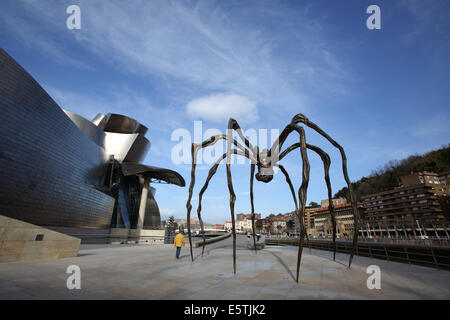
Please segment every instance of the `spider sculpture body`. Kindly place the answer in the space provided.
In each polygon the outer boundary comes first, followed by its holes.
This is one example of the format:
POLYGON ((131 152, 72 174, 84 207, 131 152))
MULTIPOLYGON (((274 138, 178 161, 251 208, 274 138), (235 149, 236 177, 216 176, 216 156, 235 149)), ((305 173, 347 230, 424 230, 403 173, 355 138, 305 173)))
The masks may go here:
POLYGON ((336 255, 336 222, 332 198, 331 184, 329 176, 330 158, 328 154, 318 147, 306 143, 305 131, 301 124, 313 129, 327 140, 340 151, 342 162, 342 170, 350 193, 354 219, 353 244, 348 266, 350 268, 357 243, 359 217, 356 204, 356 199, 348 176, 346 155, 342 147, 326 133, 302 114, 297 114, 283 130, 278 138, 273 144, 269 150, 265 149, 260 151, 258 146, 254 146, 245 138, 239 125, 234 119, 229 119, 227 135, 215 135, 200 143, 193 143, 191 149, 192 160, 191 179, 188 198, 186 206, 187 210, 187 223, 191 258, 193 262, 192 242, 190 220, 192 207, 191 202, 195 179, 195 173, 197 154, 200 149, 210 146, 221 140, 227 140, 227 152, 220 156, 209 171, 206 181, 199 193, 197 213, 203 236, 203 245, 202 256, 204 252, 205 240, 203 222, 201 216, 201 207, 202 197, 208 186, 211 179, 216 172, 220 162, 226 158, 226 164, 228 188, 230 196, 230 209, 232 225, 233 249, 233 270, 236 274, 236 236, 234 206, 236 198, 233 187, 230 166, 231 155, 236 154, 250 159, 250 193, 253 241, 255 251, 256 251, 255 230, 255 218, 253 198, 253 187, 254 177, 258 181, 267 183, 272 180, 274 172, 273 168, 278 167, 284 175, 291 192, 295 207, 295 212, 300 225, 300 232, 297 261, 296 282, 299 282, 299 273, 304 239, 307 235, 304 224, 304 217, 306 202, 306 193, 309 181, 310 166, 307 153, 308 149, 318 154, 323 162, 325 182, 328 190, 329 207, 332 223, 333 245, 333 260, 336 255), (298 200, 292 183, 287 171, 279 162, 289 153, 299 147, 302 161, 302 182, 298 192, 298 200), (281 150, 286 139, 294 131, 299 134, 299 142, 281 150), (238 135, 246 147, 231 137, 233 129, 238 135), (257 174, 254 173, 257 166, 257 174))

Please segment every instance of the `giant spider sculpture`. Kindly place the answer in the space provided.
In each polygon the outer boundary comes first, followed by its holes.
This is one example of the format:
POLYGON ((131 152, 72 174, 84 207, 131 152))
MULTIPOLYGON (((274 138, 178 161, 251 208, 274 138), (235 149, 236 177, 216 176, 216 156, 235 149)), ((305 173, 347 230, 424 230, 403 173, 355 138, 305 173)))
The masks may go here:
POLYGON ((201 205, 202 197, 208 186, 211 179, 216 172, 220 162, 226 158, 227 179, 230 196, 230 209, 232 224, 233 248, 233 270, 236 274, 236 240, 234 206, 236 198, 233 187, 230 166, 231 154, 243 156, 250 160, 250 193, 253 239, 254 248, 256 252, 255 229, 255 217, 253 199, 253 185, 254 177, 259 181, 267 183, 272 180, 274 172, 273 167, 278 167, 284 175, 290 189, 295 206, 295 213, 300 224, 300 235, 298 245, 296 280, 298 284, 303 242, 304 237, 308 240, 304 224, 304 216, 306 201, 306 193, 309 181, 310 167, 307 154, 307 149, 312 150, 320 156, 324 165, 325 179, 328 191, 329 207, 332 222, 333 252, 333 260, 336 256, 336 222, 332 198, 331 184, 329 176, 330 156, 318 147, 306 143, 305 130, 297 123, 302 123, 308 127, 313 129, 325 138, 335 147, 339 149, 342 159, 342 169, 350 194, 353 209, 354 223, 353 244, 348 265, 350 269, 357 242, 359 217, 356 204, 356 199, 348 176, 346 155, 342 147, 326 133, 302 114, 296 114, 285 128, 269 150, 265 149, 260 151, 258 146, 254 146, 245 138, 239 125, 234 119, 229 119, 227 135, 222 134, 213 136, 201 143, 193 143, 191 148, 192 160, 191 179, 188 198, 186 206, 187 210, 187 223, 191 258, 193 262, 192 242, 190 222, 192 194, 195 182, 195 173, 197 153, 201 149, 213 145, 218 141, 223 139, 227 141, 227 152, 220 157, 211 168, 204 184, 199 194, 197 212, 203 236, 203 242, 202 257, 205 249, 205 239, 203 223, 201 216, 201 205), (298 191, 299 203, 298 203, 292 182, 286 170, 279 162, 290 152, 300 147, 302 163, 302 182, 298 191), (294 131, 298 132, 300 142, 293 144, 280 153, 280 151, 286 139, 294 131), (236 131, 246 148, 232 137, 232 130, 236 131), (255 174, 255 166, 259 171, 255 174))

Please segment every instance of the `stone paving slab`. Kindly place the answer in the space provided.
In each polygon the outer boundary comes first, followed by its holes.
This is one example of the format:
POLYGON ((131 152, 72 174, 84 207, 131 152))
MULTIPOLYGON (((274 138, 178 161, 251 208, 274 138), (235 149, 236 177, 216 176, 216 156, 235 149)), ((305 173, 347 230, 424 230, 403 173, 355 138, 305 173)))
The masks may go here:
POLYGON ((233 274, 231 238, 206 246, 205 256, 201 257, 201 248, 193 248, 195 260, 191 262, 188 247, 183 248, 180 261, 175 259, 175 248, 171 245, 86 245, 81 247, 78 257, 47 261, 4 263, 0 264, 0 299, 162 299, 195 300, 225 299, 229 300, 250 299, 258 300, 273 299, 450 299, 450 272, 436 269, 356 256, 351 270, 347 268, 348 256, 343 254, 337 254, 337 260, 333 261, 331 252, 305 249, 301 266, 299 285, 294 281, 296 269, 297 248, 268 246, 256 253, 248 249, 245 237, 238 237, 237 256, 237 275, 233 274), (66 281, 69 276, 66 272, 68 265, 78 265, 81 270, 81 290, 67 290, 66 281), (366 270, 369 265, 378 265, 381 270, 381 290, 368 290, 366 283, 368 276, 366 270))

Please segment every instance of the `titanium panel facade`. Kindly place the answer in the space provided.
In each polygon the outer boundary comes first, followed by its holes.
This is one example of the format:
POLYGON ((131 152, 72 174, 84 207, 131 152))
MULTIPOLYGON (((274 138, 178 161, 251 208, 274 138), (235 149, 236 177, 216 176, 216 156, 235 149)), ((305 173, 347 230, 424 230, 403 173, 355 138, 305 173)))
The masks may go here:
POLYGON ((64 112, 81 131, 100 147, 105 148, 105 133, 97 126, 92 122, 74 113, 67 110, 63 110, 64 112))
POLYGON ((148 194, 147 204, 145 213, 144 224, 144 228, 146 227, 148 228, 161 225, 161 221, 159 208, 157 203, 155 199, 155 195, 156 189, 154 188, 150 188, 150 192, 148 194))
MULTIPOLYGON (((144 178, 175 184, 181 186, 185 185, 184 178, 175 171, 140 164, 150 147, 150 142, 144 136, 148 129, 134 119, 118 114, 99 114, 91 121, 69 111, 62 110, 36 81, 4 51, 0 50, 0 214, 42 226, 71 230, 88 228, 95 232, 112 227, 137 228, 144 178)), ((160 215, 158 206, 154 197, 155 189, 151 188, 145 207, 144 228, 160 227, 160 215)))
POLYGON ((39 225, 90 228, 109 228, 115 200, 111 197, 95 188, 103 186, 107 163, 107 156, 104 150, 81 131, 33 78, 4 51, 0 48, 0 182, 0 214, 39 225))

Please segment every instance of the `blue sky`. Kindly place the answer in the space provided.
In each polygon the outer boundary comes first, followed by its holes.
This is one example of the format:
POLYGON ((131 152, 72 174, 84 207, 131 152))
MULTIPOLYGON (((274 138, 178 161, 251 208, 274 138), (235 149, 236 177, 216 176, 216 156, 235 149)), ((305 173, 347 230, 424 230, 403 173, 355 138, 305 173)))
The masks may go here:
MULTIPOLYGON (((100 112, 120 113, 137 119, 149 128, 147 135, 153 145, 144 163, 176 170, 190 183, 190 164, 175 164, 171 156, 172 149, 180 142, 170 140, 174 131, 181 128, 193 132, 194 120, 202 120, 203 131, 214 128, 225 132, 229 116, 235 117, 243 129, 282 129, 296 113, 304 113, 342 145, 347 152, 349 175, 353 182, 389 161, 427 152, 449 143, 450 124, 450 2, 445 0, 347 1, 137 1, 33 1, 3 0, 0 12, 0 45, 27 70, 62 107, 90 119, 100 112), (66 26, 66 7, 75 3, 81 8, 81 30, 69 30, 66 26), (381 8, 381 30, 368 30, 366 8, 373 3, 381 8)), ((293 211, 293 202, 282 174, 277 174, 270 184, 255 183, 255 211, 265 214, 293 211)), ((203 204, 203 218, 210 223, 220 223, 230 218, 225 166, 221 166, 206 193, 203 204)), ((188 189, 169 185, 155 185, 162 216, 185 217, 188 189)), ((250 212, 249 193, 249 164, 232 165, 234 187, 237 195, 236 212, 250 212)), ((339 154, 314 132, 306 129, 307 141, 325 149, 332 158, 331 176, 334 193, 344 186, 339 154)), ((308 200, 318 202, 326 197, 322 166, 319 158, 310 152, 311 172, 308 200)), ((298 151, 283 159, 297 190, 301 182, 301 160, 298 151)), ((205 164, 198 167, 195 194, 199 191, 210 167, 205 164)), ((291 135, 285 145, 297 142, 299 137, 291 135)))

